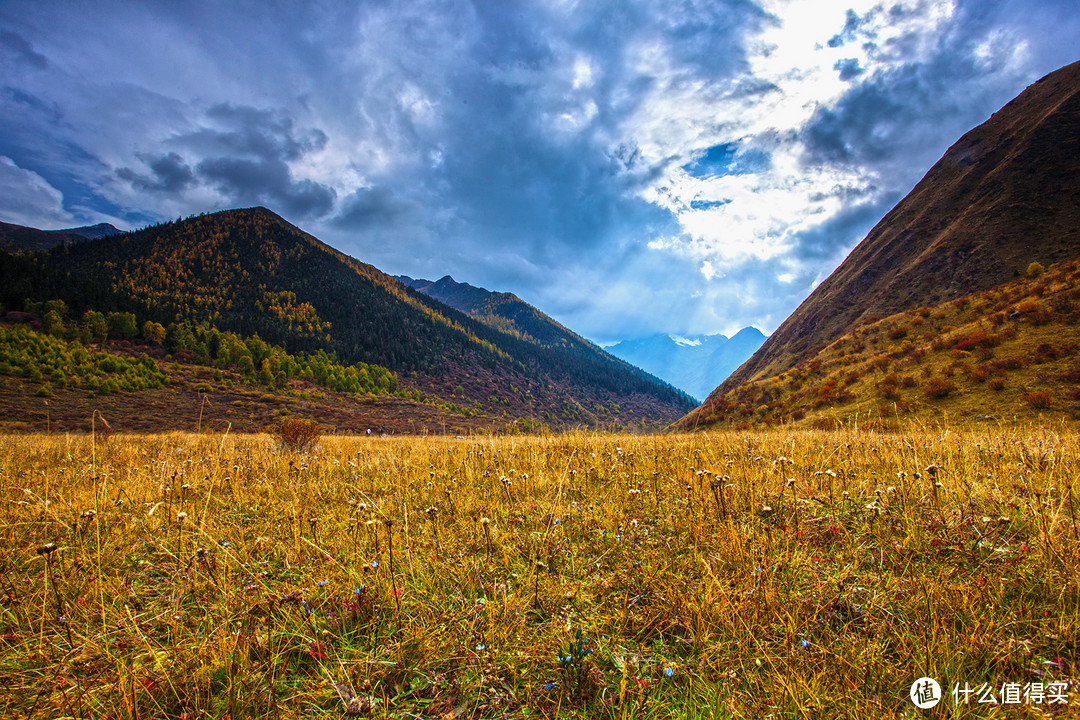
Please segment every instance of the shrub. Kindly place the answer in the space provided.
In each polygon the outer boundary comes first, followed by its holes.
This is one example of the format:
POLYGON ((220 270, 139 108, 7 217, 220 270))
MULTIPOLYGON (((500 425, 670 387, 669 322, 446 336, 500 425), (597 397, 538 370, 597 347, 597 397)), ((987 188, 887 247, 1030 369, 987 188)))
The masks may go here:
POLYGON ((953 348, 964 351, 970 351, 980 347, 992 347, 998 344, 1001 338, 981 328, 973 331, 967 335, 957 339, 953 348))
POLYGON ((1038 277, 1043 274, 1045 270, 1044 266, 1037 262, 1033 262, 1028 265, 1026 273, 1028 278, 1034 278, 1038 277))
POLYGON ((925 395, 930 398, 942 398, 946 397, 956 390, 956 384, 947 378, 932 378, 927 383, 925 389, 925 395))
POLYGON ((319 440, 321 433, 318 422, 314 420, 305 420, 288 417, 281 417, 271 432, 275 439, 283 446, 293 451, 304 451, 313 447, 319 440))
POLYGON ((887 355, 877 355, 872 361, 873 367, 880 371, 885 372, 893 362, 893 359, 887 355))
POLYGON ((898 400, 902 398, 899 391, 895 385, 883 385, 879 391, 879 396, 884 399, 891 400, 898 400))
POLYGON ((1021 398, 1033 408, 1042 410, 1050 407, 1052 400, 1052 394, 1046 390, 1029 392, 1021 398))
POLYGON ((987 385, 989 389, 995 391, 999 391, 1003 390, 1005 386, 1005 382, 1003 378, 998 377, 990 380, 987 385))

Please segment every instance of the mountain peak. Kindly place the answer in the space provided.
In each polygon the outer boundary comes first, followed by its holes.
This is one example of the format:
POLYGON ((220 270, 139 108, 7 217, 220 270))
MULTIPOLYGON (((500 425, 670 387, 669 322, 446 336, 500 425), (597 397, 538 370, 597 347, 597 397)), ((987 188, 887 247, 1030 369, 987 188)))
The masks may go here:
POLYGON ((1046 265, 1080 255, 1080 154, 1076 131, 1080 108, 1080 65, 1079 61, 1050 74, 1028 88, 981 125, 963 135, 834 271, 764 343, 759 351, 724 384, 729 389, 748 380, 782 372, 829 343, 858 322, 924 305, 934 305, 1014 279, 1034 260, 1046 265))

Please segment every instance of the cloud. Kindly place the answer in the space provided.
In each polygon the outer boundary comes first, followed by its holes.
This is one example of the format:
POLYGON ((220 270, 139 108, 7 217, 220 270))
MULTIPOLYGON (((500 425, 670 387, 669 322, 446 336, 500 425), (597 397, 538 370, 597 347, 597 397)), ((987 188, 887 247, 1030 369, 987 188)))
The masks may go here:
POLYGON ((137 156, 149 167, 153 177, 138 173, 126 167, 120 168, 115 172, 119 178, 130 183, 135 190, 176 194, 181 193, 195 182, 195 177, 190 167, 181 156, 174 152, 170 152, 157 158, 141 154, 137 156))
POLYGON ((0 216, 5 222, 47 229, 57 229, 65 226, 71 218, 63 208, 63 195, 38 174, 19 167, 8 157, 0 156, 0 196, 5 197, 5 208, 0 216))
POLYGON ((292 118, 282 112, 223 103, 208 108, 198 128, 177 133, 163 143, 181 149, 185 157, 174 150, 159 156, 138 152, 136 157, 146 166, 150 174, 125 167, 117 168, 115 175, 136 190, 179 196, 198 184, 209 187, 219 194, 221 203, 226 206, 264 204, 300 219, 324 216, 333 209, 337 194, 334 188, 307 178, 296 178, 290 164, 325 149, 327 135, 317 128, 299 131, 292 118), (197 159, 191 163, 186 160, 186 155, 197 159))
POLYGON ((187 2, 97 2, 92 8, 10 0, 0 10, 0 123, 0 153, 14 163, 0 170, 12 189, 0 198, 0 214, 26 213, 52 225, 104 214, 130 225, 238 205, 264 204, 341 249, 391 272, 462 280, 516 293, 588 336, 613 341, 640 331, 698 334, 777 325, 954 140, 1044 73, 1074 59, 1080 18, 1067 0, 889 0, 676 0, 509 1, 401 0, 379 3, 259 4, 244 0, 210 6, 187 2))
POLYGON ((41 70, 48 67, 48 61, 45 56, 35 51, 31 43, 16 33, 8 30, 0 29, 0 53, 9 57, 32 68, 41 70))
POLYGON ((377 227, 385 229, 402 220, 403 216, 420 210, 415 205, 398 197, 392 189, 384 185, 358 189, 342 200, 338 212, 331 221, 332 225, 351 230, 360 230, 377 227))
POLYGON ((833 68, 839 72, 839 78, 843 81, 847 81, 857 77, 865 72, 857 58, 845 58, 836 61, 833 68))

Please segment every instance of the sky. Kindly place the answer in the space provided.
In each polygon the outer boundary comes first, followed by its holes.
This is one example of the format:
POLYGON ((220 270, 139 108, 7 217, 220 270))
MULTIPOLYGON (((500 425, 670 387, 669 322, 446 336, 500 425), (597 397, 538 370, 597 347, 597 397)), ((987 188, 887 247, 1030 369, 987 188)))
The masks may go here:
POLYGON ((6 0, 0 4, 0 220, 49 229, 104 222, 126 229, 219 209, 262 205, 344 252, 392 273, 435 279, 445 275, 489 289, 514 292, 580 334, 603 344, 650 334, 732 334, 746 325, 772 332, 957 139, 1045 74, 1080 59, 1080 10, 1073 0, 526 0, 217 1, 141 0, 137 2, 6 0))

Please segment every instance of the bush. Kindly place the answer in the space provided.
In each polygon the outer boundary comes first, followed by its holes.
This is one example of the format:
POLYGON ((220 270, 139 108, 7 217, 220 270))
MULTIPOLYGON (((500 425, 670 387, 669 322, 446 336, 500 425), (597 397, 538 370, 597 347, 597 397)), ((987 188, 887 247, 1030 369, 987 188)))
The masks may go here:
POLYGON ((315 446, 321 435, 319 424, 314 420, 304 420, 296 418, 284 417, 279 419, 276 426, 270 432, 281 445, 293 451, 305 451, 315 446))
POLYGON ((1043 274, 1045 270, 1044 266, 1037 262, 1031 262, 1027 268, 1027 276, 1030 278, 1034 278, 1038 277, 1043 274))
POLYGON ((1033 408, 1042 410, 1050 408, 1052 400, 1052 394, 1048 391, 1042 390, 1040 391, 1034 391, 1024 395, 1022 399, 1026 402, 1033 408))
POLYGON ((956 390, 956 386, 954 382, 945 378, 932 378, 926 384, 925 391, 925 395, 930 398, 942 398, 946 397, 956 390))

